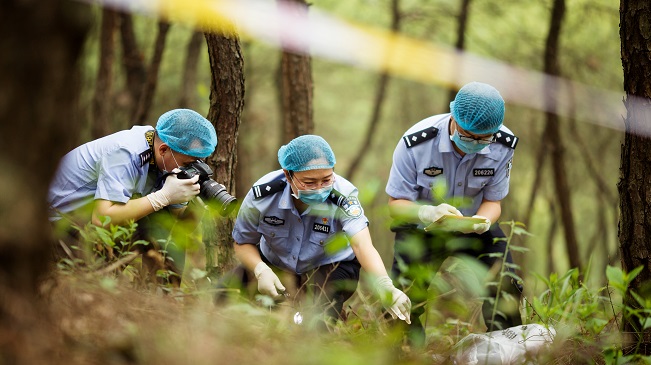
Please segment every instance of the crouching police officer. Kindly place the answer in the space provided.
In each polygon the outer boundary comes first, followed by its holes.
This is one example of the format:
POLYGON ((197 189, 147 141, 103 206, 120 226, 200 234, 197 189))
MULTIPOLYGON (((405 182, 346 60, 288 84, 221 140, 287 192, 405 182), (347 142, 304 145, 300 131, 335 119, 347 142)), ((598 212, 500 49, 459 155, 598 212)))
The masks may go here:
POLYGON ((294 139, 279 149, 278 160, 282 169, 271 172, 261 178, 245 197, 239 210, 232 236, 235 242, 235 254, 242 264, 223 280, 220 286, 242 288, 255 278, 258 292, 276 299, 282 298, 286 284, 291 284, 298 288, 316 288, 316 295, 325 299, 327 317, 337 319, 342 312, 344 302, 352 296, 358 284, 361 268, 374 277, 376 286, 388 311, 393 316, 409 322, 410 300, 403 292, 394 287, 378 252, 372 243, 368 227, 368 221, 357 198, 358 191, 350 182, 334 173, 335 156, 329 144, 321 137, 314 135, 304 135, 294 139), (296 282, 282 284, 277 271, 285 271, 296 282))
MULTIPOLYGON (((217 144, 217 136, 213 125, 197 112, 187 109, 175 109, 162 114, 158 120, 155 128, 151 126, 136 126, 86 143, 71 151, 62 158, 49 190, 50 218, 63 240, 68 240, 77 246, 74 225, 84 227, 88 222, 101 227, 110 217, 110 225, 124 225, 132 220, 138 222, 139 239, 146 239, 154 246, 158 238, 168 236, 169 230, 160 228, 173 226, 178 218, 189 222, 189 227, 196 227, 199 218, 189 213, 187 203, 200 193, 199 175, 186 180, 175 176, 179 169, 213 153, 217 144)), ((177 274, 182 273, 184 260, 184 247, 169 246, 164 248, 167 252, 166 268, 177 274)), ((161 264, 161 258, 155 250, 143 256, 143 260, 151 259, 152 271, 161 264)), ((177 286, 181 280, 177 277, 172 279, 177 286)), ((179 240, 188 234, 175 236, 179 245, 179 240)))
MULTIPOLYGON (((405 133, 394 152, 392 166, 386 188, 391 216, 403 225, 394 227, 396 233, 393 273, 414 281, 417 266, 426 266, 435 271, 447 256, 454 254, 467 254, 477 258, 488 268, 501 261, 504 254, 508 263, 513 263, 510 253, 506 252, 506 242, 495 238, 505 238, 504 234, 496 223, 501 215, 501 200, 508 195, 511 166, 514 152, 518 139, 503 124, 505 107, 503 99, 496 89, 484 83, 472 82, 462 87, 450 105, 450 113, 432 116, 417 123, 405 133), (443 227, 447 216, 471 216, 477 219, 467 225, 460 222, 453 226, 456 232, 441 232, 434 227, 426 232, 422 229, 438 222, 443 227), (405 241, 416 239, 423 244, 424 254, 414 258, 404 250, 405 241), (472 240, 480 244, 462 249, 449 248, 451 237, 457 242, 472 240), (450 202, 455 199, 468 201, 455 207, 442 201, 450 202), (442 197, 436 194, 439 189, 443 192, 442 197)), ((493 317, 493 304, 485 299, 482 309, 485 323, 490 331, 522 324, 516 303, 508 308, 498 307, 497 315, 493 317)), ((412 313, 411 339, 421 344, 424 340, 424 332, 418 316, 424 312, 423 305, 412 313)), ((408 293, 415 304, 427 300, 426 291, 413 288, 408 293)), ((504 286, 515 298, 519 298, 521 289, 518 284, 510 280, 504 286)), ((505 299, 501 298, 497 302, 504 303, 505 299)), ((494 289, 490 296, 495 297, 494 289)))

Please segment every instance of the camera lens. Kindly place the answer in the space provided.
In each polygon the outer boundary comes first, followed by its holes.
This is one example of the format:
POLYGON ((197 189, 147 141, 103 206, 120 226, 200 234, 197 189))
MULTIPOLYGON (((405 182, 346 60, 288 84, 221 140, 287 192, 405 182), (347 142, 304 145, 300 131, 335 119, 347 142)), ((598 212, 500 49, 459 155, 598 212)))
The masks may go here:
POLYGON ((219 211, 220 215, 225 216, 229 215, 237 205, 237 199, 227 192, 225 186, 211 179, 208 179, 201 183, 200 192, 201 196, 207 203, 214 202, 221 204, 221 208, 219 211))

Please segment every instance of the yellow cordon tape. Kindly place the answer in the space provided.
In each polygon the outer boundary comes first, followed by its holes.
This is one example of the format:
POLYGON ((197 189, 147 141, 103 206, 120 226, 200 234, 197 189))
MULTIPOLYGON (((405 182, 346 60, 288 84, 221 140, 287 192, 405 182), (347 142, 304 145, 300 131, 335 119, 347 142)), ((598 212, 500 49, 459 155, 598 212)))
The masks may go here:
MULTIPOLYGON (((230 34, 257 40, 295 53, 306 54, 425 83, 457 88, 471 81, 487 82, 498 89, 507 102, 512 103, 619 130, 624 130, 623 116, 627 113, 622 102, 624 93, 600 89, 566 79, 546 75, 540 72, 523 69, 451 48, 438 46, 386 30, 355 24, 335 18, 312 6, 307 11, 298 5, 270 0, 81 0, 125 11, 163 18, 172 23, 178 23, 208 31, 230 34)), ((651 136, 651 126, 637 125, 635 133, 651 136)), ((629 102, 636 102, 636 98, 628 97, 629 102)))

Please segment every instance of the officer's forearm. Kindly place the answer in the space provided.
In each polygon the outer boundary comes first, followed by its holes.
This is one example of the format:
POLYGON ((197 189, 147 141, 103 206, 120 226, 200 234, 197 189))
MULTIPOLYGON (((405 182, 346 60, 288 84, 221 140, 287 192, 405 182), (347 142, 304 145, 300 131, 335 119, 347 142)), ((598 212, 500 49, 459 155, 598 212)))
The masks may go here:
POLYGON ((493 201, 483 200, 476 214, 487 218, 493 223, 497 222, 501 215, 501 201, 493 201))
POLYGON ((420 205, 412 201, 407 200, 403 199, 396 199, 390 196, 389 201, 389 211, 390 215, 393 219, 407 221, 418 221, 418 213, 420 205))
POLYGON ((253 271, 257 264, 262 261, 260 254, 256 245, 252 244, 242 244, 234 243, 234 252, 236 257, 248 270, 253 271))
POLYGON ((111 220, 109 224, 120 225, 126 224, 130 220, 138 221, 140 219, 154 212, 152 205, 146 197, 142 197, 137 199, 132 199, 125 203, 119 203, 106 200, 96 200, 92 216, 92 223, 99 226, 102 226, 102 217, 108 216, 111 220))
POLYGON ((366 228, 350 238, 352 249, 362 268, 368 273, 376 277, 388 275, 381 257, 375 247, 373 246, 368 228, 366 228))

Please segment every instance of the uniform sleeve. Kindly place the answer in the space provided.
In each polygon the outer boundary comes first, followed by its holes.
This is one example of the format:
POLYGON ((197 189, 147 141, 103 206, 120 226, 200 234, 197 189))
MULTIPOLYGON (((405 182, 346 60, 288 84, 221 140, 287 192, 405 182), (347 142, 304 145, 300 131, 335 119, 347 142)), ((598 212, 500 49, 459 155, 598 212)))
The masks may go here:
POLYGON ((411 152, 407 148, 401 139, 396 148, 393 155, 393 161, 385 191, 390 196, 396 199, 404 199, 414 201, 418 200, 419 188, 417 180, 416 162, 411 152))
POLYGON ((127 149, 119 148, 108 153, 99 160, 97 183, 97 189, 94 198, 116 202, 125 203, 131 198, 136 186, 138 172, 132 160, 131 154, 127 149))
POLYGON ((358 191, 355 187, 347 196, 349 202, 353 202, 349 208, 345 210, 338 208, 337 215, 341 222, 342 226, 342 230, 347 236, 351 237, 370 225, 368 219, 365 215, 358 198, 358 191))
POLYGON ((260 212, 253 204, 253 194, 251 189, 247 194, 243 201, 237 216, 232 234, 233 238, 237 244, 258 244, 262 235, 258 232, 260 212))
POLYGON ((497 168, 493 179, 491 179, 490 183, 484 187, 484 199, 492 201, 499 201, 503 199, 508 195, 509 189, 511 169, 514 152, 512 149, 509 149, 505 157, 497 168))

